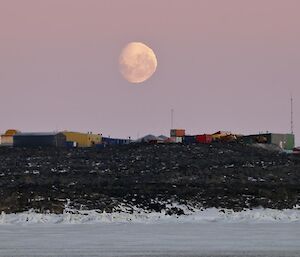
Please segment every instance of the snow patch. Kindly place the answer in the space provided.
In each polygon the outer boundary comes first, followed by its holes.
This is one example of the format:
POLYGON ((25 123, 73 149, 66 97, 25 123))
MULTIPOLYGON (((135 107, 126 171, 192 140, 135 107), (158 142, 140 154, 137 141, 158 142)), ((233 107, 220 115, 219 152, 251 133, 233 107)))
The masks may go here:
POLYGON ((225 223, 286 223, 295 222, 300 223, 300 208, 282 210, 264 209, 261 208, 249 210, 249 209, 239 212, 234 212, 233 210, 212 208, 206 209, 197 209, 186 206, 176 206, 184 210, 185 215, 168 215, 165 211, 159 212, 149 212, 135 207, 121 206, 118 212, 108 213, 97 210, 90 210, 86 211, 80 210, 66 209, 63 214, 55 214, 47 213, 43 214, 35 212, 34 210, 13 214, 5 214, 3 211, 0 216, 0 224, 19 224, 23 225, 30 224, 84 224, 107 223, 141 223, 145 224, 164 223, 210 223, 214 222, 225 223))

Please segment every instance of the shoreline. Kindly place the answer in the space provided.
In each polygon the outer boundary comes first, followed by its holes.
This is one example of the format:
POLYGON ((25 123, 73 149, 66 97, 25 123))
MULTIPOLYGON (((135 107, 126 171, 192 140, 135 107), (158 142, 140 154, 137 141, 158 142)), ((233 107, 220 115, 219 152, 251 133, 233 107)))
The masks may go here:
POLYGON ((89 210, 83 211, 71 209, 66 209, 62 214, 44 213, 38 213, 33 210, 14 214, 6 214, 2 212, 0 215, 0 226, 5 225, 24 225, 43 224, 47 225, 64 224, 157 224, 196 223, 194 224, 213 223, 229 224, 236 223, 251 223, 255 224, 262 223, 300 223, 300 210, 299 208, 279 210, 272 209, 256 208, 251 210, 247 209, 238 212, 228 209, 219 209, 215 208, 201 209, 194 209, 181 207, 179 207, 186 210, 186 214, 182 215, 168 215, 165 211, 159 212, 149 212, 138 209, 134 209, 132 213, 128 213, 124 208, 123 211, 108 213, 97 210, 89 210))

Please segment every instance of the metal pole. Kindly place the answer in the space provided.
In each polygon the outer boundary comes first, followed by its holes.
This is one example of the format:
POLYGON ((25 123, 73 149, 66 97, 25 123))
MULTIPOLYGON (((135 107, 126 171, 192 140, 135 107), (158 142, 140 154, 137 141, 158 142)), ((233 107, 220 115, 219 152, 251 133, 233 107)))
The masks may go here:
POLYGON ((175 128, 174 127, 174 123, 173 125, 174 121, 174 109, 171 109, 171 129, 175 128))
POLYGON ((293 117, 293 97, 291 94, 291 134, 294 134, 294 130, 293 117))

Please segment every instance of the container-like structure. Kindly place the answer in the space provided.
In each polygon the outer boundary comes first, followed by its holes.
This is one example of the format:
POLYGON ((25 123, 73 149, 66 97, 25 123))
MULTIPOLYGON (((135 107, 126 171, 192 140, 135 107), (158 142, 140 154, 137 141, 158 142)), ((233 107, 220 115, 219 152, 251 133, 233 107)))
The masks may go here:
POLYGON ((197 143, 210 144, 213 140, 212 135, 207 134, 203 134, 201 135, 197 135, 196 137, 196 141, 197 143))
POLYGON ((1 145, 4 146, 13 146, 13 140, 14 142, 13 138, 15 134, 20 133, 20 131, 14 129, 10 129, 8 130, 2 135, 1 136, 1 145))
POLYGON ((170 132, 170 137, 184 137, 185 135, 185 130, 183 129, 171 129, 170 132))
POLYGON ((170 142, 175 143, 183 143, 183 137, 170 137, 170 142))
POLYGON ((96 145, 101 143, 102 139, 102 137, 100 134, 86 133, 85 133, 66 131, 61 132, 66 136, 66 141, 68 142, 67 144, 68 146, 75 145, 78 147, 92 147, 96 145))
POLYGON ((196 136, 192 135, 185 135, 183 138, 183 143, 186 144, 192 144, 196 143, 196 136))
POLYGON ((123 145, 131 143, 131 140, 129 139, 124 139, 114 138, 106 137, 102 137, 102 144, 105 145, 123 145))
POLYGON ((66 137, 64 134, 60 133, 52 132, 54 133, 51 132, 47 133, 18 133, 14 135, 13 140, 14 140, 13 145, 16 147, 65 147, 66 141, 66 137))
POLYGON ((242 141, 245 143, 252 144, 258 143, 265 144, 272 144, 277 146, 284 150, 293 150, 295 146, 295 138, 294 134, 288 134, 270 133, 266 133, 262 134, 258 134, 250 135, 242 137, 242 141))

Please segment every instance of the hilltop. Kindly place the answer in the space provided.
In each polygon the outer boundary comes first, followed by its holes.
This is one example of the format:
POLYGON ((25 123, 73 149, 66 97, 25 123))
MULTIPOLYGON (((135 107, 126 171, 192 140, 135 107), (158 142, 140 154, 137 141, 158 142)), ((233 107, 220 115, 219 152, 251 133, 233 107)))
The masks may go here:
POLYGON ((168 214, 184 214, 184 209, 169 206, 174 203, 189 206, 205 208, 215 207, 232 209, 238 211, 246 208, 261 207, 277 209, 290 208, 300 204, 300 157, 263 149, 238 143, 213 143, 188 145, 178 144, 134 144, 118 146, 109 146, 102 149, 91 148, 87 149, 31 148, 16 148, 0 147, 0 210, 9 213, 26 211, 32 209, 38 212, 62 213, 66 207, 84 210, 96 210, 109 212, 120 211, 120 206, 137 207, 145 210, 159 212, 164 209, 168 214))

